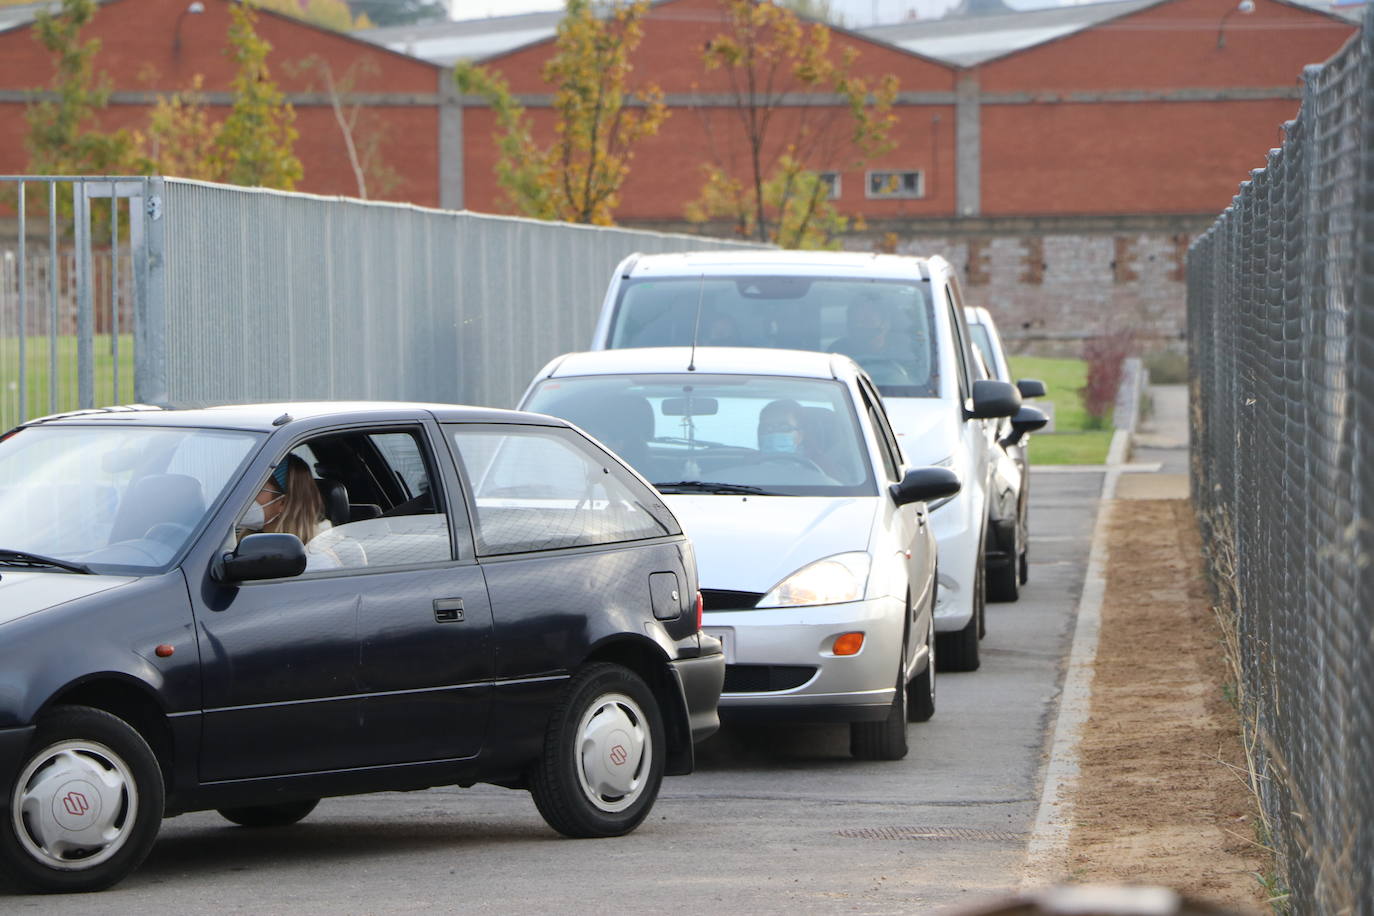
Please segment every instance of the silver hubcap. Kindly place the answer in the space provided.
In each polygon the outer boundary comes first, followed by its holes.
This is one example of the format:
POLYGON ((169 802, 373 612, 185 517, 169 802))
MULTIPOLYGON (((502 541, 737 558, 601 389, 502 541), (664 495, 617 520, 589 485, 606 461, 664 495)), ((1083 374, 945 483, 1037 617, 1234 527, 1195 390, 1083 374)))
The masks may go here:
POLYGON ((624 694, 607 694, 598 698, 583 716, 578 728, 578 775, 584 793, 597 808, 607 812, 620 812, 631 806, 644 791, 653 750, 645 716, 635 701, 624 694))
POLYGON ((928 625, 927 645, 928 649, 928 676, 929 692, 933 705, 936 695, 936 634, 934 626, 934 614, 932 606, 932 611, 928 625))
POLYGON ((138 808, 138 794, 128 765, 108 747, 93 741, 68 740, 54 744, 32 757, 16 782, 10 805, 16 834, 27 853, 48 867, 69 871, 87 870, 111 858, 128 841, 138 808))

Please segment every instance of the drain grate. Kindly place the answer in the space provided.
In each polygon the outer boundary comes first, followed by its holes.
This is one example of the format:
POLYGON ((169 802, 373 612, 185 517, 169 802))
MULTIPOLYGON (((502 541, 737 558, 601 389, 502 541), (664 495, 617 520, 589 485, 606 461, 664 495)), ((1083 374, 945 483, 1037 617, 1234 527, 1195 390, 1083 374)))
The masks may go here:
POLYGON ((1024 838, 1020 835, 1009 831, 988 830, 960 827, 938 826, 907 826, 905 827, 878 827, 845 829, 838 832, 840 837, 855 839, 903 840, 928 840, 932 841, 951 840, 982 840, 1004 842, 1019 842, 1024 838))

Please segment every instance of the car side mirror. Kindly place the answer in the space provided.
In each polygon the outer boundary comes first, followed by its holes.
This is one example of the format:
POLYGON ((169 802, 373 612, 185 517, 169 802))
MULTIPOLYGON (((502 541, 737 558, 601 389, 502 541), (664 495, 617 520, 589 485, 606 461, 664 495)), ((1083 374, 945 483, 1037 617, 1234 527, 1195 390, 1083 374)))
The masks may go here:
POLYGON ((296 535, 284 533, 258 533, 244 536, 233 553, 225 554, 217 565, 217 578, 225 582, 249 581, 293 577, 301 574, 306 568, 307 560, 304 545, 296 535))
POLYGON ((965 419, 991 419, 1013 416, 1021 406, 1021 393, 1009 383, 996 380, 981 379, 973 382, 972 395, 972 409, 965 411, 965 419))
POLYGON ((1037 398, 1045 396, 1047 392, 1044 384, 1041 380, 1027 378, 1016 381, 1016 386, 1023 399, 1037 398))
POLYGON ((961 489, 961 482, 955 471, 942 467, 921 467, 907 471, 902 480, 890 487, 890 492, 895 503, 900 506, 919 501, 930 501, 954 495, 961 489))
POLYGON ((1034 407, 1027 405, 1021 407, 1011 418, 1011 432, 999 442, 1004 448, 1016 445, 1026 434, 1043 428, 1048 422, 1048 416, 1042 411, 1034 407))

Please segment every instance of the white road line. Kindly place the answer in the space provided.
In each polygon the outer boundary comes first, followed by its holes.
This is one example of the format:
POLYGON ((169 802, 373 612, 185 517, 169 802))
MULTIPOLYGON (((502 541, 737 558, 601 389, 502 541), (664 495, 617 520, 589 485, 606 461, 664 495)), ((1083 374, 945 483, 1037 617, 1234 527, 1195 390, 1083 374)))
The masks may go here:
POLYGON ((1077 608, 1074 635, 1058 711, 1042 794, 1022 871, 1021 888, 1025 889, 1061 880, 1066 876, 1068 843, 1074 817, 1071 795, 1079 775, 1079 747, 1083 726, 1088 717, 1104 593, 1107 537, 1115 492, 1129 447, 1130 433, 1120 429, 1114 434, 1108 457, 1082 594, 1077 608))

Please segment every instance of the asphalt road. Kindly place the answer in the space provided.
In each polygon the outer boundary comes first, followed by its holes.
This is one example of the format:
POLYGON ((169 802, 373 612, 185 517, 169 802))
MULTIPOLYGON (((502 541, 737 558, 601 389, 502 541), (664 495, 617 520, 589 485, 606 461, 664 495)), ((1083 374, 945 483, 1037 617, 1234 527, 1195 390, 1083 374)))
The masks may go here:
POLYGON ((726 730, 701 746, 695 775, 668 779, 650 817, 633 835, 613 840, 564 840, 544 825, 527 793, 482 786, 329 799, 300 825, 265 832, 233 827, 212 812, 169 819, 144 867, 116 888, 98 895, 56 897, 0 896, 0 912, 182 914, 492 912, 619 913, 685 911, 769 913, 832 912, 909 913, 950 904, 967 904, 1014 888, 1038 804, 1041 771, 1085 568, 1102 474, 1037 473, 1032 486, 1031 579, 1017 604, 990 604, 981 671, 939 677, 936 715, 931 722, 911 726, 912 753, 900 763, 861 763, 850 759, 844 726, 726 730))

